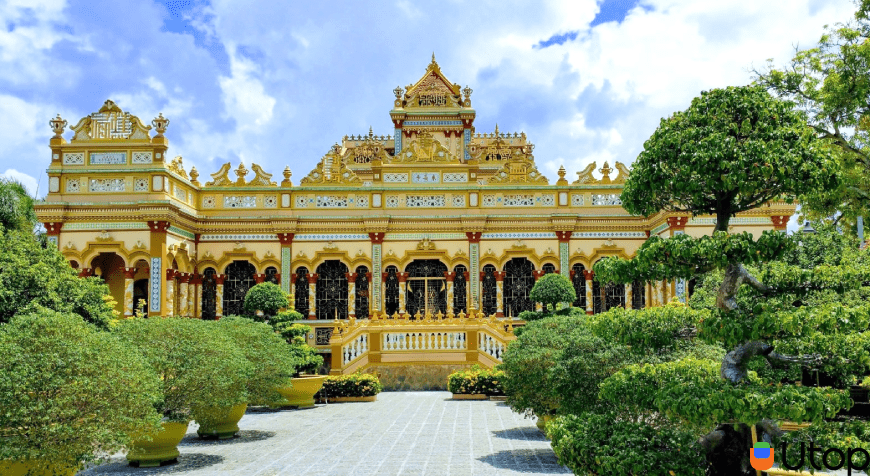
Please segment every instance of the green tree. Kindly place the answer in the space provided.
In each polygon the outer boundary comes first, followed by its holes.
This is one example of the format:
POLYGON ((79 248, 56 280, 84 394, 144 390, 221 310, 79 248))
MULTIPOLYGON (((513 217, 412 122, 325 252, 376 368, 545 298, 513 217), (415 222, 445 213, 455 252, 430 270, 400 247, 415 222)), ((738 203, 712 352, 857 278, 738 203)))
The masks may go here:
POLYGON ((815 190, 837 186, 834 162, 822 143, 818 141, 800 113, 794 110, 792 103, 776 99, 759 86, 744 86, 706 91, 693 100, 689 108, 661 121, 659 127, 645 143, 622 194, 623 207, 630 213, 648 215, 664 210, 716 215, 716 231, 728 231, 729 219, 739 212, 755 208, 773 199, 784 197, 790 200, 815 190))
POLYGON ((33 206, 34 200, 29 194, 21 183, 16 181, 3 178, 0 178, 0 226, 7 230, 19 230, 29 232, 33 231, 37 223, 37 218, 33 206))
POLYGON ((545 312, 549 304, 555 311, 556 304, 564 302, 574 302, 576 299, 576 293, 572 283, 567 277, 554 273, 550 273, 541 277, 534 285, 530 293, 529 297, 531 301, 543 303, 545 312))
MULTIPOLYGON (((655 236, 643 244, 633 259, 609 258, 595 264, 595 280, 628 283, 638 281, 685 279, 715 270, 724 271, 716 293, 716 312, 702 323, 702 336, 705 328, 719 333, 716 337, 732 348, 718 366, 721 380, 698 387, 698 377, 686 373, 691 366, 675 366, 678 376, 658 391, 650 389, 654 405, 645 409, 696 425, 727 422, 739 417, 748 424, 757 424, 765 412, 801 420, 821 421, 849 403, 842 393, 805 391, 792 386, 766 388, 748 368, 753 359, 762 358, 773 364, 817 364, 819 355, 790 356, 775 352, 771 332, 761 332, 752 320, 766 310, 741 307, 738 295, 745 284, 757 295, 775 294, 783 289, 765 284, 743 267, 778 259, 795 245, 786 234, 766 231, 756 241, 751 234, 728 235, 728 222, 736 214, 775 199, 794 200, 821 188, 836 186, 839 178, 829 149, 814 133, 790 102, 771 97, 760 85, 721 89, 702 93, 687 110, 662 121, 660 127, 645 144, 621 197, 628 212, 647 215, 664 210, 716 215, 717 221, 713 235, 697 238, 682 234, 666 240, 655 236), (715 412, 706 412, 688 402, 702 397, 715 412), (744 409, 743 399, 765 404, 744 409)), ((722 458, 736 446, 744 448, 749 426, 721 424, 702 439, 714 474, 749 474, 748 457, 742 448, 738 457, 722 458)), ((763 430, 777 435, 777 427, 765 420, 763 430)), ((641 380, 628 378, 624 381, 639 384, 641 380)), ((794 275, 785 273, 779 279, 794 275)))
POLYGON ((289 303, 287 296, 277 284, 267 282, 257 284, 249 289, 244 298, 244 309, 249 315, 253 315, 258 311, 262 311, 265 317, 275 316, 279 309, 287 307, 289 303))
POLYGON ((835 154, 843 179, 838 187, 817 189, 806 197, 804 204, 810 217, 823 218, 839 213, 837 218, 852 223, 857 215, 866 214, 870 204, 870 183, 866 179, 870 171, 870 17, 870 0, 858 2, 854 20, 828 27, 815 47, 797 51, 789 64, 777 69, 769 59, 766 68, 754 70, 756 82, 782 97, 794 101, 801 110, 805 112, 817 137, 824 138, 835 154))

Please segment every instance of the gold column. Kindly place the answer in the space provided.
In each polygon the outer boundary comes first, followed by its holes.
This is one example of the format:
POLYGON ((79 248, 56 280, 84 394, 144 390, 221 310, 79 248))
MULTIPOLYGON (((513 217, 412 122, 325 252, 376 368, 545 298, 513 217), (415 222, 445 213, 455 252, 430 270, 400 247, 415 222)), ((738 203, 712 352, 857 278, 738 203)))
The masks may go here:
POLYGON ((224 282, 227 275, 219 274, 215 276, 216 283, 215 314, 216 321, 217 320, 224 316, 223 315, 223 296, 224 282))
POLYGON ((189 312, 191 317, 196 318, 202 318, 202 275, 198 274, 192 274, 190 282, 191 290, 191 294, 189 302, 189 312))
POLYGON ((178 296, 178 315, 182 317, 189 317, 188 309, 189 307, 189 287, 190 273, 181 273, 179 277, 177 286, 178 288, 177 292, 178 296))
POLYGON ((594 311, 593 300, 593 279, 594 275, 593 271, 584 269, 583 271, 586 282, 586 311, 587 315, 592 315, 594 311))
POLYGON ((357 275, 356 273, 344 273, 348 281, 348 294, 347 313, 348 317, 356 317, 355 306, 355 299, 356 295, 355 282, 357 275))
POLYGON ((503 304, 504 298, 503 283, 505 272, 501 271, 497 271, 494 273, 496 280, 496 289, 497 293, 496 298, 497 303, 496 313, 496 317, 504 317, 504 308, 503 304))
POLYGON ((165 308, 166 316, 175 316, 175 301, 176 297, 175 286, 175 279, 176 271, 172 269, 168 269, 166 272, 166 287, 165 308))
POLYGON ((401 272, 397 274, 400 289, 399 296, 399 314, 405 317, 406 311, 406 299, 407 285, 406 280, 409 274, 405 272, 401 272))
POLYGON ((455 272, 444 272, 445 277, 447 286, 446 289, 447 296, 446 297, 447 304, 446 309, 448 315, 454 313, 454 280, 456 276, 455 272))
POLYGON ((309 313, 308 320, 316 320, 316 284, 318 276, 315 272, 307 275, 307 277, 309 284, 309 313))
POLYGON ((633 291, 632 284, 628 283, 630 284, 625 284, 625 308, 628 309, 632 309, 632 297, 633 291))
POLYGON ((125 287, 124 298, 124 317, 132 317, 134 314, 134 277, 136 272, 136 268, 124 267, 124 274, 125 278, 124 283, 125 287))

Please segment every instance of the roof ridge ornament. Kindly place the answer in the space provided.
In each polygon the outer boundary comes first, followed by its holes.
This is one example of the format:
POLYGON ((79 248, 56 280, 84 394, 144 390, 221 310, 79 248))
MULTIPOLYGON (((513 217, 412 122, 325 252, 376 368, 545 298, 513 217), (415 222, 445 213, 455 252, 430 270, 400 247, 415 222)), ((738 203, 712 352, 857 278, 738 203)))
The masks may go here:
POLYGON ((596 168, 597 163, 598 162, 594 161, 583 170, 577 173, 578 179, 572 183, 575 185, 582 184, 595 184, 599 181, 592 175, 592 171, 596 168))
POLYGON ((82 118, 76 125, 71 128, 75 134, 72 141, 91 141, 98 140, 102 141, 129 140, 144 142, 149 142, 151 138, 149 133, 151 126, 144 125, 139 118, 121 110, 119 106, 108 98, 98 111, 82 118))
POLYGON ((352 170, 347 167, 346 160, 342 155, 341 151, 342 147, 336 143, 311 172, 299 182, 301 186, 310 185, 358 185, 363 182, 352 170))

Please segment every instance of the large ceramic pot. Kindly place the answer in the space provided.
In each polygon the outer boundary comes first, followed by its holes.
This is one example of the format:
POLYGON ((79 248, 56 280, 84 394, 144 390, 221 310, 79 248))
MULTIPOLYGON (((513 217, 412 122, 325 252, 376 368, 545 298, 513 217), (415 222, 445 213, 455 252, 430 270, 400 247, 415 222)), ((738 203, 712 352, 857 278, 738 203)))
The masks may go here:
POLYGON ((309 408, 315 406, 314 395, 322 388, 323 384, 327 377, 318 375, 305 375, 291 379, 292 387, 281 387, 276 390, 285 398, 285 402, 280 402, 275 406, 295 406, 301 408, 309 408))
POLYGON ((127 455, 127 459, 131 464, 141 467, 157 467, 162 463, 174 460, 180 455, 177 446, 185 436, 189 423, 167 422, 163 422, 161 431, 154 435, 151 441, 134 440, 130 451, 127 455))
POLYGON ((236 435, 239 431, 238 423, 244 415, 247 408, 247 402, 229 407, 215 407, 207 412, 211 422, 205 424, 201 424, 197 432, 201 438, 216 437, 219 439, 229 439, 236 435))
POLYGON ((45 461, 37 460, 26 460, 22 461, 12 460, 0 460, 0 475, 9 476, 73 476, 77 472, 77 468, 56 464, 45 465, 45 461))

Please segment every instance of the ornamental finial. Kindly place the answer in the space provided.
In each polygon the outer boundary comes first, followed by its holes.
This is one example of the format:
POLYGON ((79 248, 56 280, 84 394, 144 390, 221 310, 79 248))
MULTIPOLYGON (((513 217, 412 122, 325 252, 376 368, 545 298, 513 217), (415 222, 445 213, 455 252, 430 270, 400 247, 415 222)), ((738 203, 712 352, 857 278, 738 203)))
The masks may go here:
POLYGON ((404 91, 402 87, 401 86, 397 86, 393 91, 397 100, 400 99, 404 91))
POLYGON ((284 187, 292 186, 292 182, 290 179, 292 175, 292 173, 289 167, 287 165, 283 171, 284 180, 281 185, 284 187))
POLYGON ((244 164, 241 160, 239 166, 234 172, 238 178, 235 184, 239 186, 245 185, 245 176, 249 173, 244 164))
POLYGON ((609 165, 607 161, 606 160, 603 166, 599 171, 603 176, 602 181, 606 183, 610 183, 610 179, 609 175, 613 170, 613 169, 609 167, 609 165))
POLYGON ((166 129, 170 122, 169 120, 163 117, 161 112, 158 117, 152 120, 152 125, 154 126, 157 133, 156 137, 162 137, 166 129))
POLYGON ((67 124, 67 121, 61 118, 60 114, 57 114, 56 118, 49 121, 49 124, 55 134, 54 138, 61 138, 65 128, 67 124))

